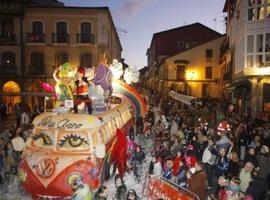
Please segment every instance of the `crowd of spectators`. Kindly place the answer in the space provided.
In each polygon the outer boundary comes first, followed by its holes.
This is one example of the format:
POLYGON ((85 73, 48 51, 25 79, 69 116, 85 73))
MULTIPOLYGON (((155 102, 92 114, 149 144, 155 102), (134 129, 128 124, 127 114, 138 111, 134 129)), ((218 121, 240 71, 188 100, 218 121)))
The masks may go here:
MULTIPOLYGON (((137 181, 144 183, 147 178, 164 178, 181 188, 189 190, 203 200, 207 199, 234 200, 263 200, 267 199, 270 186, 270 156, 269 152, 270 142, 270 126, 261 113, 254 119, 245 114, 239 115, 231 105, 213 101, 206 101, 201 104, 186 105, 169 97, 162 98, 151 94, 147 100, 149 107, 148 113, 143 117, 137 119, 134 129, 128 134, 128 171, 132 171, 137 181), (143 148, 135 143, 133 139, 141 136, 145 138, 151 138, 154 142, 154 146, 151 150, 143 148), (149 152, 152 156, 148 169, 148 175, 145 176, 142 167, 145 163, 146 156, 149 152)), ((0 183, 3 183, 10 173, 16 174, 21 152, 14 151, 11 140, 20 135, 25 141, 31 133, 32 127, 28 125, 35 116, 42 112, 42 107, 37 106, 31 111, 27 108, 23 109, 19 103, 13 109, 16 118, 16 124, 8 130, 2 130, 0 137, 0 183)), ((115 175, 115 194, 114 199, 140 199, 137 193, 132 189, 128 191, 122 177, 115 175)), ((93 199, 107 199, 107 187, 103 185, 93 196, 93 199)), ((6 121, 6 116, 2 113, 4 106, 0 103, 1 121, 6 121)))

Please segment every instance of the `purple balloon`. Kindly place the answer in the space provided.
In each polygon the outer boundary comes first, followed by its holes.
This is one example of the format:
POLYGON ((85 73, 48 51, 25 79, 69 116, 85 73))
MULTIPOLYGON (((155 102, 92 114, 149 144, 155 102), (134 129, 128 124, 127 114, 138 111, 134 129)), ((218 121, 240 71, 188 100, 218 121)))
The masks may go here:
POLYGON ((111 93, 112 93, 112 73, 109 68, 102 64, 101 64, 96 68, 95 72, 95 76, 93 80, 93 81, 95 85, 101 85, 105 92, 108 91, 111 93))

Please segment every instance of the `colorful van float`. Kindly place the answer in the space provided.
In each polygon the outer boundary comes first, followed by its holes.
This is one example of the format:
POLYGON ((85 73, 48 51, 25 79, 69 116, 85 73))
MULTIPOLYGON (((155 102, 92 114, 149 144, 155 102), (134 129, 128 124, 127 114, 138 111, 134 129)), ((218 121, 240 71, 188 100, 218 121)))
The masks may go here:
MULTIPOLYGON (((136 89, 126 84, 139 78, 131 74, 139 74, 133 70, 125 69, 124 78, 126 77, 126 83, 117 79, 113 78, 113 74, 118 75, 123 75, 122 64, 114 60, 113 64, 109 67, 101 63, 96 69, 72 68, 67 62, 54 71, 54 77, 56 81, 55 90, 57 100, 54 112, 41 114, 34 119, 33 123, 34 127, 33 134, 28 138, 24 147, 19 172, 21 183, 25 190, 31 194, 34 200, 41 199, 69 199, 75 195, 79 195, 79 190, 82 194, 88 191, 97 189, 104 181, 110 178, 112 168, 115 173, 116 166, 121 176, 125 173, 127 150, 127 140, 126 135, 133 124, 133 118, 143 116, 147 110, 145 102, 136 89), (85 105, 89 108, 89 98, 95 112, 92 115, 88 108, 88 114, 77 112, 81 105, 85 105), (66 106, 72 102, 77 106, 66 106), (116 100, 117 103, 113 103, 112 99, 116 100), (133 77, 130 81, 127 77, 133 77), (89 69, 91 73, 86 73, 89 69), (72 96, 74 92, 77 96, 72 96), (74 108, 74 114, 71 108, 74 108)), ((91 198, 85 194, 83 198, 75 198, 87 200, 91 198)), ((53 90, 53 87, 47 87, 47 84, 43 84, 45 89, 53 90)))
MULTIPOLYGON (((21 182, 26 191, 32 194, 33 199, 62 199, 65 197, 70 197, 74 191, 72 191, 72 179, 80 177, 84 183, 88 184, 91 189, 96 189, 104 180, 108 179, 110 175, 108 171, 112 166, 112 161, 116 160, 113 151, 117 144, 117 134, 125 134, 133 123, 133 118, 128 103, 121 103, 109 111, 95 115, 81 114, 61 114, 45 113, 36 117, 33 122, 34 126, 33 135, 28 139, 22 156, 22 160, 19 172, 21 182)), ((118 155, 123 151, 126 155, 126 149, 118 149, 118 155)))

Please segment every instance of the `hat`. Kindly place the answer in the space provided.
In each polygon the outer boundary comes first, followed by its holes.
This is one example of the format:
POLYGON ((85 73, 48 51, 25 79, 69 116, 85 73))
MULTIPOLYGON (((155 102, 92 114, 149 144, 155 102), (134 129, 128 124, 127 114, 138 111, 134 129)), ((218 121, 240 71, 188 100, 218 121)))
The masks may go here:
POLYGON ((235 182, 236 184, 240 184, 241 182, 241 180, 237 177, 232 177, 231 181, 235 182))

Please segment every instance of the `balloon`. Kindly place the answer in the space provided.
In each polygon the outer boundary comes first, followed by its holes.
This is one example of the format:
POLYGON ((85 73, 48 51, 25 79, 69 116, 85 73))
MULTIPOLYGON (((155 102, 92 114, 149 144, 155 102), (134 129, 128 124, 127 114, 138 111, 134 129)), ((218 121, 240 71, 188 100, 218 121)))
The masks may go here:
POLYGON ((118 62, 118 60, 116 59, 114 59, 112 64, 110 66, 110 70, 111 70, 113 75, 116 79, 120 79, 120 78, 123 73, 123 67, 122 63, 118 62))
POLYGON ((49 84, 45 82, 43 82, 42 81, 41 86, 46 92, 50 92, 54 91, 54 86, 52 86, 49 84))
POLYGON ((22 137, 16 136, 18 137, 13 138, 11 141, 12 144, 15 151, 19 151, 19 152, 23 150, 25 146, 25 143, 22 137))

